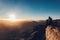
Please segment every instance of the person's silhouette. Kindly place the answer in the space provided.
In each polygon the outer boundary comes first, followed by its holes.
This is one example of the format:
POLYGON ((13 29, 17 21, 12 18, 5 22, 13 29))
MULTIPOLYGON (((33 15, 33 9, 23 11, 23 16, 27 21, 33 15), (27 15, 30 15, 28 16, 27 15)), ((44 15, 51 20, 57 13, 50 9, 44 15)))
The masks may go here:
POLYGON ((52 25, 52 17, 51 19, 50 15, 46 21, 46 25, 52 25))

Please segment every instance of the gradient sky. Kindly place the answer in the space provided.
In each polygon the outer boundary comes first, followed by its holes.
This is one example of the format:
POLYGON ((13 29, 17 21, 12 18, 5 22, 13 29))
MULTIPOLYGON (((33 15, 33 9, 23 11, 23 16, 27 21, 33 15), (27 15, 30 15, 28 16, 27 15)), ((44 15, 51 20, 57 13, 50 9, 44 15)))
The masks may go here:
POLYGON ((8 15, 12 14, 16 15, 17 19, 30 19, 34 20, 41 19, 47 19, 49 15, 50 16, 54 19, 56 19, 60 18, 60 1, 58 0, 0 0, 0 18, 8 18, 8 15))

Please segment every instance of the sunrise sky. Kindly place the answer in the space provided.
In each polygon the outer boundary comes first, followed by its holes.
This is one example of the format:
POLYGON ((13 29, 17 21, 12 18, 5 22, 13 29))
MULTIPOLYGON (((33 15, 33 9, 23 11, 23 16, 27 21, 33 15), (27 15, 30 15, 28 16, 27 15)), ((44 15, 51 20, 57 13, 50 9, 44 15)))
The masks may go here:
POLYGON ((56 19, 60 18, 60 1, 58 0, 0 0, 0 19, 5 19, 6 18, 7 19, 8 18, 10 14, 14 14, 16 17, 16 19, 27 19, 32 20, 30 19, 34 20, 45 19, 49 18, 47 17, 50 16, 54 19, 56 19))

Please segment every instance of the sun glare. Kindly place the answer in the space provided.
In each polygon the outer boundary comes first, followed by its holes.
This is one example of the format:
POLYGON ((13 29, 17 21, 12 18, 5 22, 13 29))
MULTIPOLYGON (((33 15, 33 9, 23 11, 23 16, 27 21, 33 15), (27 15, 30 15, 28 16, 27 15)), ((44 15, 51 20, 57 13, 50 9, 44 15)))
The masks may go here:
POLYGON ((14 14, 10 14, 8 20, 12 21, 16 21, 16 16, 14 14))

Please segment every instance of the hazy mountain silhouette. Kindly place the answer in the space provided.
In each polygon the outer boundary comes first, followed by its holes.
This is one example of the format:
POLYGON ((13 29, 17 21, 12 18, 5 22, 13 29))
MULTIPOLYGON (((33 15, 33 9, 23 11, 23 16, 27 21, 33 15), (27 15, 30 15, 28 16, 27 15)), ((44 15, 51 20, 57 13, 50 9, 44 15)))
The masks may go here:
POLYGON ((60 32, 60 19, 54 20, 51 19, 53 18, 48 18, 47 20, 37 21, 20 21, 14 22, 10 22, 6 20, 0 20, 0 40, 59 40, 60 38, 59 39, 60 35, 59 36, 60 32))

